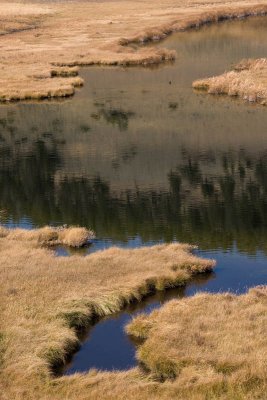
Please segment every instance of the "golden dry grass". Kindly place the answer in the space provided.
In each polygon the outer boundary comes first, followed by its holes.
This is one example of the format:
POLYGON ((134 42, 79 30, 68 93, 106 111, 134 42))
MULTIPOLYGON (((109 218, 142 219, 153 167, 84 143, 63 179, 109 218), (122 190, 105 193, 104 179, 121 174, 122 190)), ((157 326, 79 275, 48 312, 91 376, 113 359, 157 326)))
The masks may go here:
POLYGON ((69 96, 74 94, 76 86, 80 86, 83 82, 77 78, 61 73, 53 75, 54 68, 60 66, 76 66, 97 64, 110 65, 130 65, 141 64, 146 65, 174 59, 175 53, 171 50, 137 46, 132 44, 162 39, 171 32, 193 28, 208 22, 215 22, 225 19, 265 14, 267 10, 267 0, 257 1, 231 0, 226 3, 221 0, 181 0, 178 4, 173 0, 151 2, 147 0, 125 1, 77 1, 73 2, 65 1, 56 2, 48 1, 37 2, 32 1, 8 2, 4 0, 0 0, 0 24, 2 56, 0 62, 1 71, 0 84, 0 101, 50 98, 69 96))
POLYGON ((127 328, 127 332, 143 341, 138 350, 138 359, 158 380, 174 380, 174 384, 178 386, 191 398, 189 392, 194 397, 198 392, 199 398, 224 398, 261 399, 265 398, 267 378, 266 371, 267 343, 266 338, 267 316, 267 287, 257 287, 249 291, 247 295, 237 296, 230 294, 200 294, 191 298, 171 301, 160 309, 147 316, 140 316, 133 320, 127 328))
POLYGON ((18 228, 14 229, 8 229, 0 226, 0 238, 4 238, 9 240, 25 242, 25 241, 35 243, 42 246, 46 246, 65 245, 71 247, 81 247, 87 244, 92 239, 95 237, 94 232, 90 230, 84 228, 78 227, 56 227, 56 228, 47 226, 39 229, 31 230, 26 230, 18 228))
POLYGON ((70 77, 77 76, 79 71, 77 66, 75 67, 56 67, 52 69, 51 68, 50 74, 51 72, 51 77, 70 77))
POLYGON ((198 80, 193 83, 193 87, 196 89, 205 90, 211 94, 225 94, 231 96, 238 96, 247 101, 252 102, 257 102, 263 105, 267 105, 267 59, 263 58, 262 59, 250 60, 243 60, 237 65, 235 67, 233 71, 227 72, 219 76, 198 80))
MULTIPOLYGON (((134 379, 137 386, 143 385, 142 373, 138 370, 122 373, 95 373, 55 379, 51 375, 51 370, 58 368, 77 347, 79 343, 76 333, 76 329, 88 327, 94 318, 104 316, 120 310, 131 301, 138 301, 151 292, 185 284, 195 274, 211 271, 214 266, 214 261, 201 259, 191 254, 192 246, 180 244, 163 245, 133 250, 125 250, 114 248, 83 257, 77 256, 67 257, 55 257, 53 252, 40 245, 51 242, 51 228, 29 232, 21 230, 8 231, 2 228, 0 242, 0 297, 1 311, 0 334, 0 399, 64 399, 106 398, 116 393, 123 397, 122 385, 126 385, 128 381, 134 379), (113 380, 113 390, 101 397, 113 380), (103 382, 101 388, 97 389, 99 380, 103 382), (120 381, 120 385, 115 390, 116 381, 120 381)), ((56 231, 57 235, 64 232, 62 241, 77 244, 72 236, 77 237, 77 228, 68 230, 56 231)), ((56 240, 52 234, 52 241, 56 240)))

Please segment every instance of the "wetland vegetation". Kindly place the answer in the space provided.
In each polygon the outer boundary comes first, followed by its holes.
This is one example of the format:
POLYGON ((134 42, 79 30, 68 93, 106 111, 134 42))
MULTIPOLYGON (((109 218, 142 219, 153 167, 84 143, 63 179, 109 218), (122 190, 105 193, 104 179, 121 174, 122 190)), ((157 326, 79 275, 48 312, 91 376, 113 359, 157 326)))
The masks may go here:
MULTIPOLYGON (((223 73, 236 65, 236 74, 246 75, 257 65, 264 80, 265 69, 267 21, 265 17, 239 18, 253 14, 265 14, 267 3, 230 1, 226 6, 222 1, 183 2, 174 8, 173 1, 151 3, 142 0, 142 16, 137 2, 64 2, 0 3, 2 52, 1 97, 5 100, 60 96, 74 93, 74 86, 85 84, 72 100, 56 102, 5 104, 0 107, 0 308, 0 400, 133 399, 263 399, 266 392, 265 354, 267 261, 266 177, 267 169, 266 108, 227 97, 214 97, 192 90, 192 82, 203 77, 222 76, 224 93, 229 75, 223 73), (86 347, 82 335, 100 319, 105 331, 107 318, 123 310, 125 316, 110 332, 111 336, 124 329, 135 340, 137 363, 126 370, 112 363, 71 369, 63 376, 59 375, 75 352, 86 347), (177 61, 149 69, 145 68, 92 67, 78 70, 77 66, 97 64, 121 65, 158 63, 175 57, 177 61), (140 308, 131 322, 132 305, 147 299, 143 310, 152 314, 139 315, 140 308), (149 303, 148 296, 175 287, 181 288, 153 300, 149 303), (172 31, 182 31, 155 45, 143 46, 139 44, 167 37, 172 31), (234 18, 239 20, 210 26, 205 23, 234 18), (176 298, 160 307, 162 302, 176 298)), ((247 83, 254 91, 255 79, 247 83)))
POLYGON ((232 294, 199 294, 188 299, 172 300, 160 309, 147 316, 140 316, 133 320, 127 327, 127 332, 142 341, 137 353, 137 357, 156 378, 164 381, 168 379, 174 380, 185 393, 189 383, 192 391, 192 398, 200 398, 199 389, 204 393, 206 390, 206 398, 232 398, 236 399, 247 398, 251 399, 264 398, 263 394, 266 389, 266 344, 265 337, 267 311, 266 306, 266 287, 258 287, 239 297, 232 294))

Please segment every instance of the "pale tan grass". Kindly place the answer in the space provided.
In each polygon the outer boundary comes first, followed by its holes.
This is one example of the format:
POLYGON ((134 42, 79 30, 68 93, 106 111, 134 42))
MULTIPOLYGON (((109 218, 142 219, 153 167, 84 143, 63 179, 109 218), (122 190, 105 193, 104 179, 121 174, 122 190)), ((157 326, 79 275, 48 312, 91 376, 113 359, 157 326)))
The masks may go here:
POLYGON ((213 392, 215 397, 205 397, 206 398, 222 398, 227 391, 229 398, 264 398, 267 380, 266 369, 267 345, 266 337, 267 317, 267 287, 258 287, 249 291, 247 295, 237 296, 228 293, 215 295, 207 294, 200 294, 188 299, 170 301, 167 305, 149 315, 143 315, 136 318, 127 327, 127 332, 143 341, 138 351, 138 358, 156 378, 165 380, 171 379, 184 390, 201 392, 201 388, 205 388, 207 396, 213 392))
POLYGON ((80 227, 51 227, 47 226, 39 229, 31 230, 26 230, 18 228, 14 229, 10 229, 0 226, 0 238, 5 238, 9 240, 25 242, 26 241, 32 242, 35 244, 46 246, 65 245, 72 247, 82 247, 95 237, 94 232, 90 230, 80 227))
MULTIPOLYGON (((215 261, 202 259, 191 254, 192 246, 180 244, 160 245, 149 248, 130 250, 114 248, 83 257, 78 256, 66 257, 55 257, 53 252, 40 245, 57 239, 50 228, 30 232, 21 230, 8 231, 1 229, 0 248, 0 302, 1 306, 0 341, 1 366, 0 371, 0 386, 6 398, 36 399, 47 398, 58 398, 65 399, 79 387, 79 394, 74 399, 93 398, 97 392, 93 385, 91 393, 90 382, 104 379, 101 374, 89 374, 86 379, 79 376, 55 380, 51 375, 51 370, 58 368, 78 346, 79 340, 75 331, 89 326, 95 317, 105 316, 121 310, 125 305, 133 301, 140 301, 143 297, 156 290, 163 290, 169 287, 185 285, 194 274, 212 271, 215 261)), ((78 236, 72 230, 62 230, 64 241, 76 244, 71 235, 78 236)), ((136 372, 135 382, 142 385, 142 373, 136 372)), ((124 375, 111 374, 112 380, 121 380, 124 375)), ((131 371, 127 376, 126 381, 133 376, 131 371)))
POLYGON ((53 68, 50 72, 51 73, 51 77, 70 77, 77 76, 79 71, 78 67, 77 66, 75 67, 58 67, 53 68))
POLYGON ((254 15, 264 15, 267 11, 267 0, 257 1, 241 1, 231 0, 226 3, 221 0, 206 0, 200 1, 182 0, 177 3, 173 0, 151 2, 147 0, 125 1, 62 1, 58 2, 48 1, 32 2, 22 1, 18 3, 0 0, 0 27, 2 56, 0 62, 1 71, 0 84, 0 101, 39 99, 72 96, 75 92, 75 87, 82 85, 82 81, 68 73, 53 72, 56 66, 109 65, 144 65, 155 64, 176 58, 173 50, 136 46, 132 46, 133 43, 141 44, 148 41, 161 39, 173 32, 194 28, 206 23, 254 15))
POLYGON ((240 97, 244 100, 251 102, 257 102, 263 105, 267 105, 267 59, 263 58, 262 59, 250 60, 242 60, 239 64, 235 66, 234 70, 225 73, 219 76, 198 80, 193 83, 194 89, 205 90, 211 94, 223 94, 231 96, 236 96, 240 97))

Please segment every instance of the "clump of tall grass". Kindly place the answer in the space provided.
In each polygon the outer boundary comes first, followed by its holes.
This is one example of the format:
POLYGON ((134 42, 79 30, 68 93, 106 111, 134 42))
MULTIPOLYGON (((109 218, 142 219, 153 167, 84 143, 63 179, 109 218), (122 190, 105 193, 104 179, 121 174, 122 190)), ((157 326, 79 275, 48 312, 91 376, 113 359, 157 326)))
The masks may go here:
POLYGON ((60 68, 59 66, 58 68, 54 67, 53 69, 51 69, 50 75, 51 73, 51 77, 74 77, 78 75, 79 70, 77 66, 73 67, 64 67, 60 68))
POLYGON ((252 60, 252 59, 242 61, 234 67, 234 70, 225 73, 219 76, 193 81, 193 89, 204 90, 211 94, 225 94, 231 96, 238 96, 247 101, 252 102, 257 102, 263 105, 267 105, 267 89, 266 85, 267 67, 267 60, 266 58, 252 60))
POLYGON ((42 245, 47 246, 64 245, 72 247, 81 247, 87 244, 91 240, 95 237, 94 231, 81 227, 52 227, 48 226, 38 229, 30 230, 26 230, 18 228, 14 229, 10 229, 0 226, 0 238, 6 238, 10 240, 21 241, 28 241, 35 242, 42 245))
POLYGON ((27 88, 23 87, 23 82, 19 82, 15 87, 12 83, 5 88, 3 86, 0 90, 0 102, 20 101, 25 100, 36 100, 51 99, 67 97, 73 96, 75 92, 75 88, 83 86, 84 82, 83 79, 78 76, 65 78, 60 77, 56 79, 42 79, 36 78, 29 82, 27 80, 27 88))

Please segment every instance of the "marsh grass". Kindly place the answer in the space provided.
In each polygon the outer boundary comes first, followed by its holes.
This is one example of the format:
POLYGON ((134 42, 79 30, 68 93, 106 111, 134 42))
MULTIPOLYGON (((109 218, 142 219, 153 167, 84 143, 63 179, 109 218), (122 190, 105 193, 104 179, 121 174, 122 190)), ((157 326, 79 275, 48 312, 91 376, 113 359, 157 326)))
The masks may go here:
POLYGON ((46 1, 38 2, 23 0, 17 3, 0 0, 0 30, 2 51, 4 55, 1 60, 0 101, 4 102, 33 99, 38 100, 71 96, 75 94, 75 88, 83 84, 82 79, 77 76, 76 66, 104 65, 123 66, 140 65, 149 66, 176 59, 176 52, 168 49, 139 45, 147 42, 161 40, 173 32, 196 29, 205 24, 218 22, 228 19, 242 18, 254 15, 265 15, 267 11, 267 0, 258 1, 254 0, 248 3, 230 0, 226 3, 221 0, 207 1, 180 0, 178 4, 172 0, 161 1, 157 0, 152 3, 147 0, 140 2, 122 3, 116 0, 111 2, 91 2, 78 0, 74 2, 64 1, 54 2, 46 1))
MULTIPOLYGON (((163 39, 175 32, 184 31, 192 29, 198 29, 203 26, 208 24, 217 23, 224 21, 245 18, 252 16, 263 15, 267 15, 267 8, 265 4, 253 4, 250 6, 240 6, 234 7, 228 3, 228 4, 217 9, 215 8, 205 11, 199 7, 200 12, 193 16, 185 15, 183 21, 179 20, 175 20, 163 26, 148 29, 132 37, 120 39, 120 44, 124 46, 135 43, 144 43, 158 41, 163 39)), ((208 6, 210 2, 206 1, 206 6, 208 6)))
POLYGON ((142 343, 139 347, 137 357, 141 364, 160 381, 173 380, 182 388, 189 388, 199 391, 203 385, 206 389, 206 395, 217 392, 219 398, 223 397, 224 392, 229 396, 230 391, 234 396, 229 398, 263 398, 267 380, 266 373, 266 365, 267 343, 265 336, 267 321, 267 287, 256 287, 244 295, 238 296, 229 293, 213 295, 209 294, 200 294, 193 297, 179 300, 173 300, 151 314, 138 316, 126 327, 127 333, 138 339, 142 338, 142 343))
POLYGON ((26 230, 18 228, 14 229, 10 229, 0 226, 0 238, 6 238, 9 240, 25 242, 26 241, 43 246, 48 246, 65 245, 71 247, 76 247, 78 248, 84 246, 95 237, 94 232, 85 228, 77 227, 53 227, 47 226, 39 229, 31 230, 26 230))
MULTIPOLYGON (((192 246, 180 244, 162 245, 130 250, 113 248, 82 257, 77 256, 65 257, 55 257, 53 252, 46 247, 58 240, 69 242, 73 247, 84 243, 83 239, 88 235, 88 230, 82 231, 78 228, 61 229, 45 228, 36 231, 8 230, 2 228, 0 242, 0 293, 1 315, 0 331, 4 338, 0 345, 2 360, 0 375, 0 387, 7 398, 23 399, 42 398, 46 399, 57 398, 67 399, 70 393, 80 386, 78 399, 85 398, 90 388, 90 398, 94 398, 94 390, 87 386, 81 389, 84 379, 77 376, 69 377, 65 386, 66 378, 53 378, 53 374, 61 368, 80 345, 78 333, 88 328, 98 319, 119 311, 132 302, 137 301, 158 290, 184 285, 196 274, 210 272, 214 266, 214 261, 201 259, 191 254, 192 246)), ((101 375, 91 372, 86 379, 102 379, 101 375)), ((120 379, 119 375, 111 375, 114 380, 120 379)), ((136 382, 142 378, 134 378, 136 382)), ((137 377, 143 375, 138 372, 137 377)))
POLYGON ((77 76, 79 71, 78 67, 66 67, 58 68, 54 67, 56 68, 51 69, 50 73, 51 75, 51 77, 73 77, 77 76))
POLYGON ((75 88, 83 86, 84 83, 83 79, 77 76, 73 77, 64 78, 60 77, 56 79, 52 78, 43 78, 38 76, 32 79, 27 88, 28 89, 24 88, 24 81, 18 82, 15 87, 12 82, 8 83, 6 81, 6 85, 0 89, 0 102, 7 102, 27 100, 35 100, 54 99, 59 98, 70 97, 75 94, 75 88))
POLYGON ((257 102, 263 105, 267 105, 267 88, 266 84, 267 72, 267 59, 264 58, 252 60, 253 59, 243 60, 238 64, 237 64, 232 71, 223 74, 219 76, 193 81, 193 89, 204 90, 211 94, 215 94, 219 95, 222 94, 241 97, 242 99, 253 103, 257 102))

